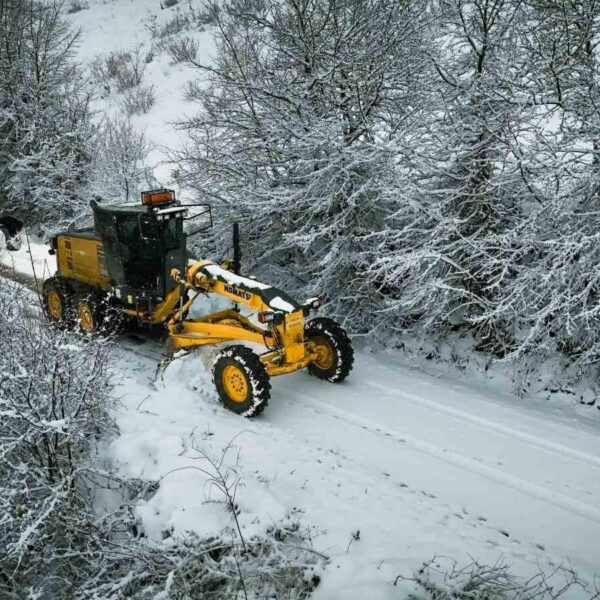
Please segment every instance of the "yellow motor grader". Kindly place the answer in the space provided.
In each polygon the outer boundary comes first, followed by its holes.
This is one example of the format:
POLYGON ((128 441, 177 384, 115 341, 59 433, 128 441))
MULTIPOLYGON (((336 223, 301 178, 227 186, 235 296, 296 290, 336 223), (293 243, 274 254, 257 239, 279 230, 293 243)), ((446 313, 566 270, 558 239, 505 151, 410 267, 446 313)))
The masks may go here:
POLYGON ((189 260, 187 252, 187 237, 213 225, 209 205, 180 205, 172 190, 161 189, 142 193, 140 204, 106 205, 92 201, 94 227, 62 232, 52 238, 49 252, 56 255, 57 272, 43 283, 43 302, 47 318, 58 325, 76 327, 86 334, 103 331, 118 319, 129 318, 143 325, 164 325, 168 331, 170 352, 230 341, 241 341, 263 349, 258 353, 245 344, 228 345, 219 352, 213 364, 213 377, 218 394, 225 407, 248 418, 264 411, 270 396, 270 377, 306 368, 311 375, 332 382, 340 382, 347 377, 353 365, 353 349, 345 330, 332 319, 320 317, 307 320, 308 316, 322 305, 322 298, 312 298, 300 303, 279 289, 239 274, 238 244, 234 228, 234 257, 219 265, 207 260, 189 260), (200 294, 217 294, 232 301, 232 308, 190 319, 190 308, 200 294), (208 223, 187 235, 184 230, 184 222, 201 217, 208 223), (240 304, 254 312, 253 319, 241 313, 240 304))

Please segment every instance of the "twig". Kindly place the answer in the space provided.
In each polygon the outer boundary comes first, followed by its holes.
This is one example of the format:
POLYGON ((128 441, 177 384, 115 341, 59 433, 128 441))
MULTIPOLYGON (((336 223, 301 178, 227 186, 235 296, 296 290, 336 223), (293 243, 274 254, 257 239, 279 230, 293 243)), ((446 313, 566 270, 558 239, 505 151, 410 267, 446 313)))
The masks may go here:
MULTIPOLYGON (((29 235, 27 229, 25 232, 29 255, 36 289, 36 294, 43 314, 45 315, 45 313, 39 287, 38 279, 36 274, 35 267, 31 250, 29 235)), ((13 268, 14 270, 14 263, 13 268)))

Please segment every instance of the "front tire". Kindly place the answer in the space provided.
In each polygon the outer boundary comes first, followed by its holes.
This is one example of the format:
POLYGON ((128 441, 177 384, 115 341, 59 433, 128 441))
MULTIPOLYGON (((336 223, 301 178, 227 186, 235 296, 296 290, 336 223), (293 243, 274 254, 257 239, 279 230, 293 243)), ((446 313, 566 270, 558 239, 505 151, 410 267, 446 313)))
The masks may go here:
POLYGON ((240 345, 234 345, 224 348, 216 357, 212 368, 214 381, 221 402, 227 409, 246 417, 254 417, 261 413, 267 406, 270 396, 270 383, 266 368, 257 354, 247 347, 240 345))
POLYGON ((315 377, 334 383, 338 383, 346 379, 353 367, 354 355, 351 342, 345 330, 335 321, 328 318, 320 317, 312 320, 306 324, 304 333, 305 341, 309 342, 317 355, 316 359, 308 365, 308 372, 315 377))
POLYGON ((85 334, 100 333, 108 336, 117 334, 120 330, 123 322, 123 316, 118 307, 111 305, 109 299, 101 294, 95 292, 91 292, 79 296, 75 304, 75 314, 77 323, 80 331, 85 334))

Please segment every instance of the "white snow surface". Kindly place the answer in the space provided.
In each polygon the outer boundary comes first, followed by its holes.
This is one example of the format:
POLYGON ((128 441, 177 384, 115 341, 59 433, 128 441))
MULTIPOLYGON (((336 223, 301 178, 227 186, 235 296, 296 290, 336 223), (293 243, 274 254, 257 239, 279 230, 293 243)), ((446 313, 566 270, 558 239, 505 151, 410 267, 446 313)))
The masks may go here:
POLYGON ((270 289, 271 286, 246 277, 241 276, 224 269, 216 264, 209 264, 202 267, 202 271, 209 273, 214 279, 220 278, 224 281, 233 286, 240 286, 242 285, 250 289, 258 289, 263 290, 270 289))
MULTIPOLYGON (((208 467, 192 447, 205 449, 216 459, 229 444, 233 445, 225 464, 239 463, 244 484, 237 493, 243 532, 249 536, 290 513, 302 516, 303 524, 312 526, 314 547, 332 557, 314 597, 321 599, 389 599, 402 597, 394 581, 398 575, 409 576, 422 562, 436 555, 449 556, 466 565, 471 559, 494 564, 501 556, 518 574, 531 575, 540 567, 549 572, 556 564, 572 565, 588 582, 598 569, 600 547, 600 423, 570 413, 552 414, 543 406, 504 395, 485 394, 448 378, 436 378, 411 370, 388 358, 359 350, 354 370, 344 384, 335 385, 316 380, 305 372, 274 378, 271 403, 259 419, 245 420, 224 410, 218 403, 209 369, 215 349, 176 359, 155 382, 155 361, 123 350, 118 395, 124 399, 118 421, 122 435, 110 447, 110 455, 124 473, 161 480, 157 495, 139 507, 138 514, 148 534, 160 540, 161 532, 192 530, 205 535, 231 524, 229 516, 215 500, 206 476, 195 467, 208 467), (349 543, 358 529, 361 539, 349 543)), ((574 590, 573 598, 588 596, 574 590)))
POLYGON ((274 297, 269 303, 272 308, 286 312, 291 313, 289 312, 294 312, 294 306, 284 300, 279 296, 274 297))
POLYGON ((15 251, 0 251, 0 264, 4 265, 9 271, 29 275, 35 275, 38 279, 40 283, 45 279, 55 273, 56 269, 56 256, 48 254, 49 246, 35 240, 31 240, 27 241, 26 234, 22 234, 24 240, 19 250, 15 251))

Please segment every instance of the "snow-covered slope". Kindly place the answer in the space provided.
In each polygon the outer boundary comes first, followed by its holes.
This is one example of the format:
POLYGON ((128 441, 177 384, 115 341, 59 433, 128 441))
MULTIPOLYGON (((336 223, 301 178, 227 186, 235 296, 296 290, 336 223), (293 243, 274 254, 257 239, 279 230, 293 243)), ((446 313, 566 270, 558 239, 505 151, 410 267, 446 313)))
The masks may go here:
MULTIPOLYGON (((154 86, 156 100, 154 106, 145 114, 132 117, 134 124, 144 131, 148 140, 155 146, 149 157, 156 178, 161 185, 177 186, 171 179, 172 166, 165 161, 168 149, 177 149, 181 143, 180 135, 173 126, 174 121, 195 110, 192 104, 185 100, 184 85, 193 75, 190 69, 180 64, 173 64, 166 53, 158 51, 155 47, 160 38, 152 37, 151 28, 160 29, 164 24, 185 13, 192 6, 199 8, 200 2, 182 2, 170 8, 162 8, 162 3, 157 0, 150 2, 143 0, 88 0, 86 9, 68 15, 73 25, 81 30, 81 40, 78 50, 79 59, 85 64, 90 64, 96 57, 116 51, 131 51, 138 47, 147 55, 152 55, 152 60, 147 65, 142 84, 154 86)), ((121 109, 122 96, 113 90, 108 96, 96 99, 93 105, 99 116, 118 113, 121 109)), ((214 47, 210 31, 201 31, 194 29, 181 33, 194 37, 198 44, 200 59, 208 61, 214 47)))
POLYGON ((122 434, 111 447, 112 457, 128 474, 162 480, 159 491, 138 513, 150 533, 160 539, 161 532, 191 529, 203 533, 227 524, 227 516, 210 502, 210 489, 204 475, 193 468, 203 463, 191 447, 209 448, 215 458, 231 443, 230 460, 241 464, 244 485, 238 493, 243 531, 248 534, 290 513, 302 515, 302 522, 313 527, 314 546, 332 557, 315 597, 329 600, 355 598, 384 599, 402 597, 393 583, 398 575, 409 576, 422 562, 436 555, 449 556, 465 564, 472 558, 492 564, 501 557, 522 574, 532 574, 539 566, 549 573, 557 564, 570 564, 589 579, 598 567, 600 521, 600 424, 579 418, 547 414, 540 406, 524 404, 509 397, 487 396, 455 382, 419 374, 381 356, 359 351, 355 369, 346 383, 337 386, 317 381, 304 372, 274 379, 272 401, 262 417, 248 422, 226 412, 217 402, 209 372, 210 350, 175 361, 158 381, 154 379, 155 361, 126 351, 123 357, 125 379, 119 388, 124 400, 119 422, 122 434), (358 530, 360 540, 351 540, 358 530))

